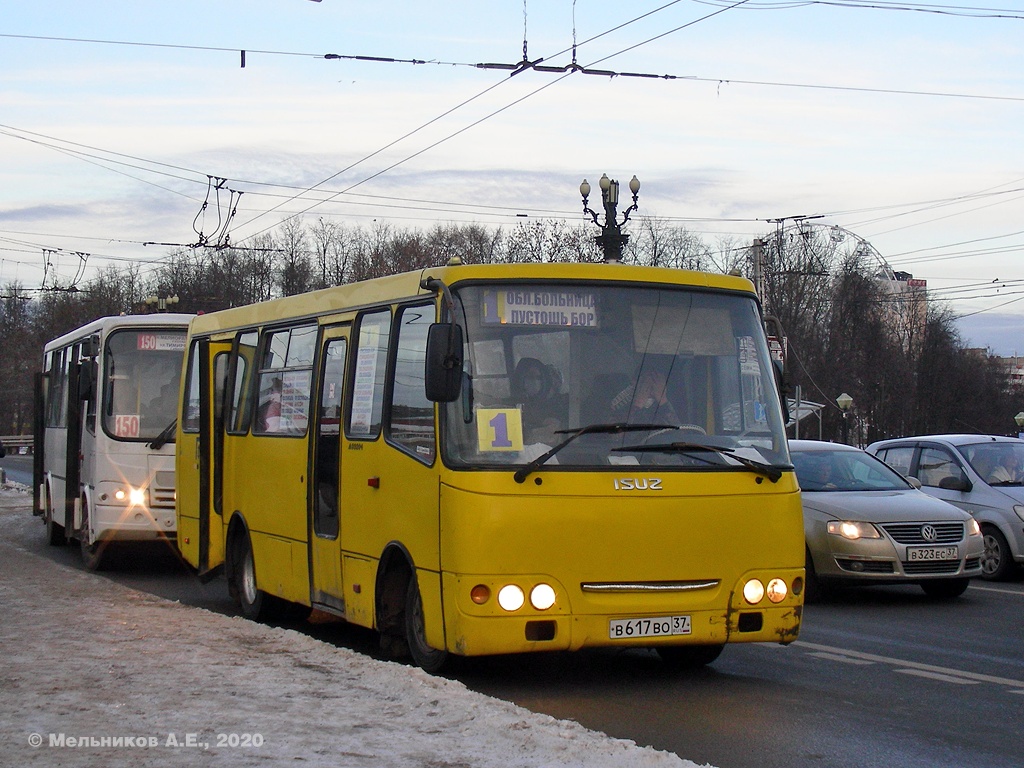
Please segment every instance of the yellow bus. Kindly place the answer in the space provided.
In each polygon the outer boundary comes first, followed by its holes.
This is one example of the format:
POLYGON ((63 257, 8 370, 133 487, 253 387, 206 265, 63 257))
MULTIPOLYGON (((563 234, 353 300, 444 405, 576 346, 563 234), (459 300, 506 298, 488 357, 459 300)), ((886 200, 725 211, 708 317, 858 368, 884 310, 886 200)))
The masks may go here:
POLYGON ((450 657, 598 647, 651 647, 673 667, 707 664, 730 642, 792 642, 798 635, 802 610, 804 539, 798 489, 787 448, 782 407, 758 303, 750 281, 731 276, 610 264, 447 265, 198 316, 190 323, 177 442, 178 547, 203 578, 223 573, 245 615, 258 621, 314 607, 379 632, 383 649, 434 672, 450 657))

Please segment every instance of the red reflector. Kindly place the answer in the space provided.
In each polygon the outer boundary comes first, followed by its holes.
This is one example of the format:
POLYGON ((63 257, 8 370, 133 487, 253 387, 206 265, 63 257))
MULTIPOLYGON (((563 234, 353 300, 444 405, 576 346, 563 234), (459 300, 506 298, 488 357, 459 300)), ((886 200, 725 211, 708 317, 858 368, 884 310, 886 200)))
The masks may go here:
POLYGON ((372 477, 368 479, 368 486, 374 488, 380 488, 380 477, 372 477))

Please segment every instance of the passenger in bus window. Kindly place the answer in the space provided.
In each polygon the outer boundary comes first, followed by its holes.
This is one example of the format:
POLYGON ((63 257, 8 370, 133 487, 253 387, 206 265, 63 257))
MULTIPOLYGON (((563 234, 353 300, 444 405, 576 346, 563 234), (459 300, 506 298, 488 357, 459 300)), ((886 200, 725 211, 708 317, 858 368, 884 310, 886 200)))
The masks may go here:
POLYGON ((510 388, 513 401, 522 411, 524 442, 528 444, 535 443, 546 443, 552 445, 559 439, 555 432, 562 427, 561 420, 565 412, 564 398, 559 391, 560 387, 560 378, 553 368, 532 357, 523 357, 517 364, 511 377, 510 388))

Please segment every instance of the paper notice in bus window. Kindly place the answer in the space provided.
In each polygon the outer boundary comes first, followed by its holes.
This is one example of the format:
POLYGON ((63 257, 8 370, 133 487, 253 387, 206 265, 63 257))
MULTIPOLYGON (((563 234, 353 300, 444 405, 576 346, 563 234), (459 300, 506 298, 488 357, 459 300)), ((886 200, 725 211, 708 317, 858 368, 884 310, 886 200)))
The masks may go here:
POLYGON ((359 435, 370 435, 373 427, 373 410, 378 351, 376 346, 361 346, 357 358, 355 376, 353 387, 353 398, 350 425, 351 433, 359 435))
POLYGON ((140 416, 136 414, 126 415, 116 415, 114 418, 114 431, 116 437, 125 438, 138 438, 140 430, 140 416))
POLYGON ((485 291, 482 307, 483 323, 529 326, 558 327, 599 327, 594 293, 584 291, 536 289, 538 290, 497 290, 485 291))
POLYGON ((185 333, 155 333, 140 332, 137 336, 137 349, 140 351, 172 351, 183 352, 185 348, 185 333))
POLYGON ((521 412, 518 408, 496 409, 479 408, 475 411, 478 437, 478 451, 483 452, 516 452, 523 450, 523 436, 521 412))

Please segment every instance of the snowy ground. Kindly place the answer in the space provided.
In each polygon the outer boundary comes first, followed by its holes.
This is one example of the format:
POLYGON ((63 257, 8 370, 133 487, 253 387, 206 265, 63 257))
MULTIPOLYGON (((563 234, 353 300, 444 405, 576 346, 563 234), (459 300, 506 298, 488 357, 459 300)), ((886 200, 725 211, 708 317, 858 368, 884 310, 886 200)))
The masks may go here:
POLYGON ((532 768, 559 766, 586 768, 694 767, 691 761, 585 729, 574 722, 557 720, 472 691, 456 681, 430 676, 412 667, 375 660, 286 629, 264 626, 172 602, 42 558, 16 543, 28 526, 45 535, 23 489, 0 489, 0 766, 61 766, 274 765, 451 768, 532 768))

